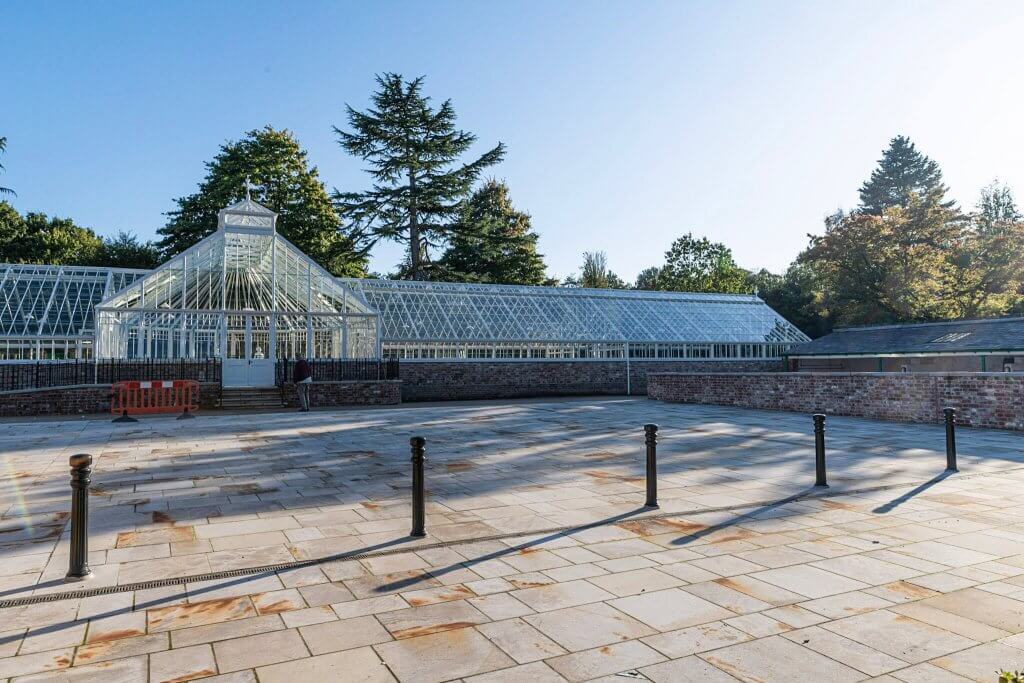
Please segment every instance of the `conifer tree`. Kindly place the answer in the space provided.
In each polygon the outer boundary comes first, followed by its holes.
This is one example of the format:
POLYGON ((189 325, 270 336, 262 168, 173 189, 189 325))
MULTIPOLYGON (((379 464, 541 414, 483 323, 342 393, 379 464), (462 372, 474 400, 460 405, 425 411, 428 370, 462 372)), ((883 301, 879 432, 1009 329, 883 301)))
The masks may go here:
POLYGON ((455 128, 456 115, 450 100, 446 100, 436 110, 431 106, 429 97, 422 95, 423 77, 405 82, 400 74, 388 73, 377 76, 378 89, 372 97, 372 107, 363 113, 347 106, 347 116, 351 132, 334 127, 339 144, 348 152, 369 163, 373 187, 365 192, 334 192, 335 204, 343 221, 351 225, 365 253, 380 240, 393 240, 408 245, 408 267, 404 269, 411 280, 428 278, 430 248, 439 248, 452 233, 464 200, 483 170, 499 162, 506 150, 501 143, 470 163, 461 164, 459 160, 476 141, 476 135, 455 128))
POLYGON ((316 168, 309 165, 306 154, 290 131, 268 127, 247 132, 243 140, 225 143, 212 161, 206 163, 207 174, 195 194, 175 200, 179 208, 168 213, 169 223, 158 231, 162 238, 157 245, 166 260, 216 231, 218 210, 245 198, 247 180, 255 185, 251 198, 279 214, 276 230, 307 255, 335 275, 359 277, 365 273, 366 257, 356 253, 352 239, 340 229, 340 223, 316 168))
POLYGON ((536 247, 538 236, 531 228, 530 214, 516 210, 510 199, 508 186, 503 182, 489 180, 473 194, 466 203, 452 232, 448 249, 438 264, 440 274, 447 280, 473 282, 538 285, 545 283, 545 264, 536 247))
POLYGON ((944 200, 948 188, 943 183, 942 173, 938 163, 919 152, 911 139, 901 135, 892 139, 877 167, 859 190, 861 204, 860 212, 874 215, 881 215, 884 209, 894 207, 908 208, 912 195, 916 195, 926 202, 938 203, 944 208, 952 208, 955 202, 944 200))

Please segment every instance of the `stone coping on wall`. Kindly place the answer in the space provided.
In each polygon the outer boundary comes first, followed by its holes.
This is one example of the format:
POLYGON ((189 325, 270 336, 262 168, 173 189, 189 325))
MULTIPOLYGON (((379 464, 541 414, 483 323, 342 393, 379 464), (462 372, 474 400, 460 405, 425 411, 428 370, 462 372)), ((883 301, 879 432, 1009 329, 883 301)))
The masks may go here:
POLYGON ((943 420, 943 408, 950 407, 955 410, 958 425, 1015 430, 1024 430, 1024 373, 987 372, 983 373, 959 372, 904 373, 896 372, 768 372, 704 373, 661 372, 648 375, 647 393, 650 398, 671 402, 720 405, 792 412, 814 412, 902 422, 933 423, 943 420))
POLYGON ((94 389, 107 388, 108 390, 113 386, 110 384, 78 384, 71 385, 47 387, 29 388, 0 391, 0 396, 13 396, 21 394, 37 394, 41 392, 69 390, 84 389, 94 389))
POLYGON ((817 371, 813 370, 797 371, 784 370, 767 372, 761 371, 740 371, 731 372, 711 373, 702 371, 692 372, 661 371, 649 373, 648 378, 658 375, 692 375, 696 374, 705 375, 760 375, 776 377, 780 375, 791 376, 888 376, 903 377, 938 376, 960 376, 973 377, 977 376, 1019 378, 1024 378, 1024 372, 978 371, 926 371, 906 372, 890 371, 886 372, 872 371, 843 371, 827 370, 817 371))

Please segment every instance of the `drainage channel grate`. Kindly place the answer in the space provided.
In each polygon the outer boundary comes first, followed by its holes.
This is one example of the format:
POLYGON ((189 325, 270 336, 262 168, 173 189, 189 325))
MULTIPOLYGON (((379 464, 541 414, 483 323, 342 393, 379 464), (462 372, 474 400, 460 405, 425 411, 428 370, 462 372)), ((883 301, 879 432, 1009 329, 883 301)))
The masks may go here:
MULTIPOLYGON (((475 543, 516 538, 531 538, 553 534, 565 535, 631 520, 652 520, 689 515, 754 509, 768 506, 776 507, 808 499, 816 499, 876 492, 925 484, 933 480, 920 481, 841 490, 811 490, 779 499, 753 502, 737 505, 713 507, 648 514, 643 514, 644 508, 615 517, 580 525, 563 526, 525 532, 504 533, 448 542, 421 543, 370 551, 354 551, 313 559, 282 563, 126 584, 36 595, 0 601, 0 609, 79 598, 90 597, 249 576, 304 568, 341 560, 358 560, 429 549, 456 547, 475 543)), ((957 480, 962 480, 1003 474, 1024 469, 1023 466, 997 472, 982 472, 955 475, 957 480)), ((520 548, 514 545, 509 547, 510 553, 520 548)), ((527 547, 536 540, 525 543, 519 547, 527 547)))

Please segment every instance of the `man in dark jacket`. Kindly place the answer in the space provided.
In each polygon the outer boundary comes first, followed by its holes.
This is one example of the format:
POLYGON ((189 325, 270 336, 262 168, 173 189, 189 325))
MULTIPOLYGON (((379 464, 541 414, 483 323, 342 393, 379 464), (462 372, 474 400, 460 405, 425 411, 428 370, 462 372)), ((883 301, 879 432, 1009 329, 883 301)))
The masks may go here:
POLYGON ((309 389, 312 382, 312 373, 310 365, 305 358, 297 355, 293 371, 293 382, 295 383, 300 405, 300 412, 309 412, 309 389))

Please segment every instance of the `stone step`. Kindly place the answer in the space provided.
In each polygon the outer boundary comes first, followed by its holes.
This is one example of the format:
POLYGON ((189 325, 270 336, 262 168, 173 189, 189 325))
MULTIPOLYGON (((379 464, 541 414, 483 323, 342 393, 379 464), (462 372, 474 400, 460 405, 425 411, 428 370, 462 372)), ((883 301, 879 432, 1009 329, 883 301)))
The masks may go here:
POLYGON ((222 389, 221 407, 225 409, 271 408, 282 407, 283 404, 279 388, 236 388, 232 389, 222 389))

